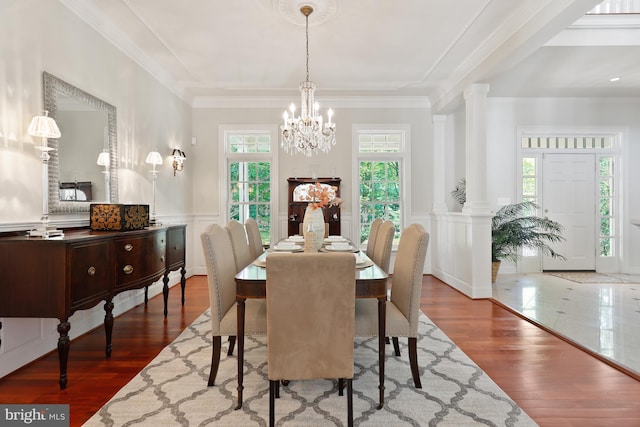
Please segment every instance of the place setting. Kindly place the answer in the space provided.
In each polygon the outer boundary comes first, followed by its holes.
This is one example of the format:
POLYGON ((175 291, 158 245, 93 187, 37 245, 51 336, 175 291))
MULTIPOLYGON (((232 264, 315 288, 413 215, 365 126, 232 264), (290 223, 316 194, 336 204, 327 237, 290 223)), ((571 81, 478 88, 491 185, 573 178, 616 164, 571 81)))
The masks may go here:
MULTIPOLYGON (((286 240, 279 242, 267 250, 270 252, 301 252, 304 248, 303 244, 298 244, 298 243, 286 240)), ((304 243, 304 239, 303 241, 302 243, 304 243)))
POLYGON ((363 256, 359 253, 354 253, 354 255, 356 259, 356 267, 357 269, 361 269, 369 267, 373 265, 374 265, 373 261, 365 256, 363 256))
POLYGON ((326 252, 359 252, 359 248, 355 247, 349 240, 341 236, 330 236, 324 239, 324 243, 321 251, 326 252))
POLYGON ((295 243, 304 244, 305 240, 304 236, 300 235, 291 235, 293 236, 288 236, 285 240, 284 238, 284 242, 295 243))

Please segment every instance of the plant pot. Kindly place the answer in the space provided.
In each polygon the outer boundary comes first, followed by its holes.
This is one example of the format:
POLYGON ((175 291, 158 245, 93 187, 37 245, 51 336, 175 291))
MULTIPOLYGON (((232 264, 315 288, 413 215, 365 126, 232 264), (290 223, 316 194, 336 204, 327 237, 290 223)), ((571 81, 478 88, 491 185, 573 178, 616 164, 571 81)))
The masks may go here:
POLYGON ((492 274, 491 279, 492 277, 492 283, 495 283, 500 265, 501 263, 501 261, 493 261, 492 264, 492 274))

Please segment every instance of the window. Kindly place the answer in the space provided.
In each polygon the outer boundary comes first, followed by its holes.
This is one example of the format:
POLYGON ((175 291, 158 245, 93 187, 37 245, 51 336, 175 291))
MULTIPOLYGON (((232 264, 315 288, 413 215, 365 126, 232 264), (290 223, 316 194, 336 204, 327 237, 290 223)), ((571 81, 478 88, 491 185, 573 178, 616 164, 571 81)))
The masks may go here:
MULTIPOLYGON (((527 201, 539 204, 538 199, 537 184, 538 180, 537 165, 537 157, 523 157, 521 162, 522 172, 521 184, 522 194, 522 201, 527 201)), ((522 249, 522 256, 529 257, 537 256, 538 252, 535 247, 524 246, 522 249)), ((538 212, 531 212, 530 215, 538 215, 538 212)))
POLYGON ((522 157, 522 201, 529 201, 537 204, 537 169, 536 164, 538 160, 534 157, 522 157))
POLYGON ((599 212, 599 255, 605 257, 610 257, 615 255, 615 228, 615 207, 614 176, 614 158, 609 156, 599 157, 599 173, 598 177, 599 185, 599 195, 598 200, 599 212))
POLYGON ((354 220, 358 234, 357 238, 360 244, 365 244, 368 238, 370 226, 375 218, 392 221, 395 226, 394 244, 397 244, 404 222, 404 217, 408 209, 404 196, 407 192, 408 160, 408 126, 400 126, 396 125, 377 129, 370 127, 354 127, 355 148, 356 152, 354 156, 357 162, 355 181, 359 190, 354 196, 354 205, 357 216, 354 220))
POLYGON ((521 147, 524 149, 538 149, 542 150, 551 149, 570 149, 579 150, 602 149, 611 149, 613 145, 613 137, 609 136, 599 136, 597 137, 523 137, 521 140, 521 147))
POLYGON ((224 196, 224 202, 220 205, 225 207, 226 215, 224 222, 231 220, 236 220, 243 223, 249 218, 254 218, 258 223, 263 243, 268 245, 277 234, 274 229, 277 224, 273 219, 272 211, 277 202, 273 185, 277 180, 274 174, 278 170, 274 162, 275 157, 272 152, 275 130, 250 127, 243 129, 221 127, 221 137, 224 154, 221 158, 224 162, 226 194, 224 196))

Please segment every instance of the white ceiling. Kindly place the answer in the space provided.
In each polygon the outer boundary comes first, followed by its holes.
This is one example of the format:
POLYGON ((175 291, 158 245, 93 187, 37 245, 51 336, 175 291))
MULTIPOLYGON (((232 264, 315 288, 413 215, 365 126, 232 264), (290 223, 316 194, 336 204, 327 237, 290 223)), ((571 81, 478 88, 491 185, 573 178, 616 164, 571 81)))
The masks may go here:
POLYGON ((232 97, 289 97, 296 94, 298 85, 305 77, 305 40, 304 17, 299 11, 301 4, 311 4, 315 10, 309 20, 310 79, 317 84, 317 98, 374 96, 381 97, 423 97, 436 110, 443 110, 460 98, 460 92, 471 83, 490 83, 490 96, 640 96, 640 21, 619 16, 583 18, 576 26, 569 27, 596 5, 598 0, 352 0, 59 0, 148 70, 173 91, 195 105, 232 97), (614 85, 607 80, 615 74, 623 78, 614 85))

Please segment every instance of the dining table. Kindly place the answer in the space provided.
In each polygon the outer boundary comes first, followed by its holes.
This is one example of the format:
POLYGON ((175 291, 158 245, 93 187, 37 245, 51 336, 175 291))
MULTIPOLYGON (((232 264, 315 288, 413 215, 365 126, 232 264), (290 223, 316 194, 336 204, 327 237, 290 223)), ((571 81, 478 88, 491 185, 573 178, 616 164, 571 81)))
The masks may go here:
MULTIPOLYGON (((344 251, 353 252, 356 257, 356 284, 355 288, 356 298, 374 298, 378 300, 378 334, 379 366, 379 404, 377 408, 382 409, 384 402, 384 367, 386 335, 385 336, 386 322, 387 280, 389 275, 377 265, 354 245, 352 244, 351 248, 344 251)), ((238 355, 237 359, 238 397, 236 409, 241 409, 243 401, 244 341, 245 307, 246 298, 266 299, 266 259, 270 253, 277 251, 278 245, 274 245, 271 249, 267 250, 255 260, 240 271, 235 275, 236 289, 237 315, 237 345, 238 355)), ((334 239, 326 239, 320 252, 330 252, 333 246, 330 242, 334 239)), ((288 247, 283 248, 279 251, 301 252, 302 245, 297 245, 292 248, 288 247)), ((340 251, 344 249, 334 249, 340 251)), ((303 281, 300 286, 304 286, 303 281)))

